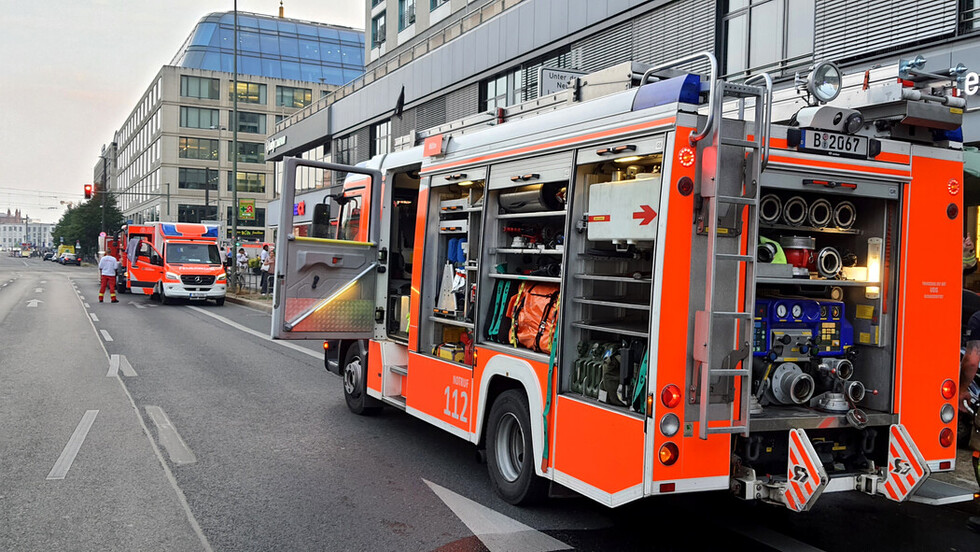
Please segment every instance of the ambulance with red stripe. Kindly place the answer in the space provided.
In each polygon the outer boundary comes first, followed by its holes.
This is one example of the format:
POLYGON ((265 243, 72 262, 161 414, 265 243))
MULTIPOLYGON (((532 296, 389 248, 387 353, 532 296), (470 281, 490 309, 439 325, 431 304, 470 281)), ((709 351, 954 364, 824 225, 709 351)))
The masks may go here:
POLYGON ((224 304, 227 286, 227 278, 218 246, 218 226, 190 223, 151 222, 141 225, 131 225, 125 228, 127 238, 125 266, 127 287, 131 293, 148 295, 167 304, 177 299, 196 301, 213 300, 219 306, 224 304))
POLYGON ((348 407, 361 415, 392 406, 472 443, 485 454, 493 489, 509 503, 527 503, 556 483, 612 507, 650 496, 728 489, 739 497, 806 511, 827 492, 861 492, 885 500, 945 503, 972 497, 930 476, 955 469, 955 412, 960 304, 963 160, 959 147, 963 100, 954 92, 956 75, 927 73, 905 63, 899 80, 878 70, 838 97, 841 81, 862 80, 829 64, 815 65, 803 89, 776 103, 768 75, 733 84, 717 78, 715 57, 706 53, 647 70, 629 90, 598 96, 582 86, 425 132, 423 145, 381 156, 355 167, 286 158, 274 301, 273 338, 324 340, 326 366, 340 374, 348 407), (291 234, 296 171, 319 171, 337 187, 307 236, 291 234), (680 71, 693 65, 710 68, 707 75, 680 71))

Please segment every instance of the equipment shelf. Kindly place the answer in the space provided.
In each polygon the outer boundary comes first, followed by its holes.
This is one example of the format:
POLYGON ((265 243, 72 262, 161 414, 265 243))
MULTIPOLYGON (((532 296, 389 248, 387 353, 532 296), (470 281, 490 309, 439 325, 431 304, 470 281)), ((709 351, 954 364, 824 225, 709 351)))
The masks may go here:
POLYGON ((563 255, 564 251, 552 249, 512 248, 496 248, 493 253, 525 254, 530 255, 563 255))
MULTIPOLYGON (((766 406, 761 414, 751 414, 750 423, 752 431, 773 431, 797 428, 804 429, 822 429, 849 426, 845 413, 833 413, 817 411, 811 408, 799 406, 766 406)), ((862 408, 869 418, 868 425, 881 425, 886 426, 898 422, 898 416, 888 413, 862 408)))
POLYGON ((567 213, 563 210, 558 210, 556 211, 543 211, 520 213, 508 213, 498 214, 496 218, 501 220, 506 219, 532 218, 547 217, 563 217, 567 213))
POLYGON ((647 304, 628 303, 626 298, 618 297, 574 297, 573 300, 578 303, 601 306, 628 309, 649 311, 651 307, 647 304))
POLYGON ((833 234, 862 235, 863 231, 859 229, 846 229, 827 227, 821 228, 803 225, 799 226, 794 226, 785 224, 771 223, 767 223, 759 222, 760 229, 786 230, 793 231, 800 231, 815 232, 833 234))
POLYGON ((578 328, 604 332, 645 338, 648 337, 648 323, 644 322, 636 322, 620 320, 607 322, 583 320, 572 322, 571 325, 578 328))
POLYGON ((652 278, 634 278, 629 276, 602 274, 592 273, 594 274, 578 273, 573 276, 578 279, 587 280, 607 281, 621 283, 639 283, 648 284, 652 283, 652 278))
POLYGON ((508 274, 492 273, 487 276, 493 279, 503 279, 518 280, 543 282, 561 283, 561 277, 523 275, 513 274, 508 274))
POLYGON ((881 286, 881 282, 868 282, 849 280, 810 279, 779 278, 756 278, 757 284, 773 284, 792 285, 815 286, 830 286, 853 287, 881 286))
POLYGON ((462 327, 470 330, 474 329, 474 324, 463 321, 453 319, 449 318, 445 318, 437 316, 430 316, 429 320, 434 322, 456 326, 462 327))

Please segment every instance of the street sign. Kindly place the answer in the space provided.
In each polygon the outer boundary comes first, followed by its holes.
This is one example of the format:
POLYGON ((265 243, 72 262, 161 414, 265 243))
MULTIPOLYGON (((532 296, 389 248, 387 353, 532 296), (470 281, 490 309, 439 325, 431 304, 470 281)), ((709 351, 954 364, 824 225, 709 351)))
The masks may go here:
POLYGON ((255 220, 255 199, 239 199, 239 220, 255 220))
POLYGON ((539 68, 538 83, 538 97, 555 93, 568 88, 570 79, 586 74, 584 72, 564 69, 546 68, 539 68))

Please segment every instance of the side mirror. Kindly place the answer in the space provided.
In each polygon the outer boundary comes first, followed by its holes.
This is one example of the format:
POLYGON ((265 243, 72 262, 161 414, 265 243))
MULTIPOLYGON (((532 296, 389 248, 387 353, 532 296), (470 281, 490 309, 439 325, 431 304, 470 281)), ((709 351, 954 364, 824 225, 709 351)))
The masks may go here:
POLYGON ((154 252, 151 256, 150 259, 150 264, 158 266, 162 266, 163 264, 162 260, 160 256, 154 252))

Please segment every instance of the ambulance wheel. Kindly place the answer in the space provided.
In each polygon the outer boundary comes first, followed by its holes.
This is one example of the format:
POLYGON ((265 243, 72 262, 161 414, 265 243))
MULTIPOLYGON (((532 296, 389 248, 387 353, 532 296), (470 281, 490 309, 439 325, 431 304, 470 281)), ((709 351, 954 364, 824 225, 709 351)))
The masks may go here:
POLYGON ((215 300, 216 307, 217 306, 223 306, 225 302, 225 298, 223 297, 215 300))
POLYGON ((161 303, 165 305, 169 305, 173 303, 173 300, 167 296, 165 290, 164 286, 160 282, 159 289, 160 289, 159 294, 161 303))
POLYGON ((538 477, 535 472, 529 408, 526 397, 520 391, 511 389, 499 395, 492 405, 489 416, 486 441, 487 451, 487 463, 492 487, 497 494, 506 501, 514 505, 532 503, 543 498, 546 490, 546 481, 538 477))
POLYGON ((348 407, 354 414, 363 415, 373 415, 379 412, 382 407, 381 403, 366 394, 366 386, 367 355, 363 344, 359 341, 354 343, 349 347, 345 356, 342 374, 343 380, 344 396, 348 407))

